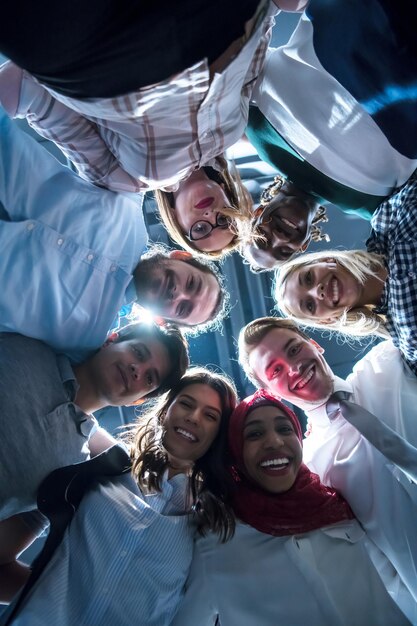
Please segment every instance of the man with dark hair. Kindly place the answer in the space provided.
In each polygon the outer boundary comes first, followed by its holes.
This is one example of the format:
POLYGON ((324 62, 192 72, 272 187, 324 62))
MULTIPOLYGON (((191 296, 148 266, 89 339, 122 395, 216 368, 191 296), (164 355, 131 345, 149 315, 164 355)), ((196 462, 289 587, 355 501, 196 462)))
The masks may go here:
POLYGON ((0 203, 0 247, 2 254, 0 277, 2 292, 0 303, 0 332, 15 332, 44 341, 58 352, 64 352, 75 362, 81 362, 103 343, 121 306, 136 301, 143 306, 149 306, 160 316, 190 326, 204 324, 221 314, 223 298, 221 281, 211 265, 202 263, 179 251, 164 252, 154 256, 150 252, 143 267, 141 257, 147 243, 147 234, 138 197, 131 194, 117 194, 83 181, 68 168, 58 163, 54 157, 0 112, 0 203))
POLYGON ((72 367, 67 357, 55 353, 45 344, 37 340, 10 333, 0 333, 0 427, 2 434, 0 448, 0 520, 36 507, 36 491, 41 481, 55 468, 82 461, 108 447, 111 442, 106 432, 99 428, 91 413, 107 406, 131 405, 167 390, 179 380, 188 366, 187 343, 178 328, 143 322, 124 327, 118 335, 113 334, 96 353, 84 362, 72 367))
POLYGON ((417 395, 417 381, 391 340, 380 343, 374 347, 358 362, 346 380, 336 377, 323 357, 323 349, 300 330, 292 320, 270 317, 255 320, 242 329, 239 338, 239 360, 247 375, 257 387, 261 387, 304 410, 308 418, 308 435, 304 442, 303 458, 312 471, 316 472, 325 483, 339 490, 347 500, 370 537, 389 558, 416 601, 415 573, 417 569, 417 537, 415 531, 417 516, 417 488, 404 471, 400 464, 393 461, 392 453, 403 439, 409 443, 411 452, 417 448, 417 423, 414 418, 417 395), (350 410, 356 412, 356 427, 343 415, 344 405, 334 392, 339 392, 349 400, 350 410), (396 509, 395 520, 392 515, 392 506, 396 509))
POLYGON ((198 259, 187 252, 177 250, 171 251, 160 245, 153 245, 141 259, 134 273, 134 282, 139 303, 165 318, 174 321, 183 327, 191 327, 197 324, 199 329, 205 329, 214 326, 218 320, 222 319, 227 309, 228 295, 224 287, 223 277, 215 265, 209 261, 198 259))

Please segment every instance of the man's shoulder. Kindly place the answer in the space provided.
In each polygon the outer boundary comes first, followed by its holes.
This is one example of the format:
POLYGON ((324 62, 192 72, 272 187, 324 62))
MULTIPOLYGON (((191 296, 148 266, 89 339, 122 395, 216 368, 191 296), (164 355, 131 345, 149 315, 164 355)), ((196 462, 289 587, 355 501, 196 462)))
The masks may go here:
POLYGON ((371 384, 372 378, 391 371, 396 370, 401 366, 401 356, 399 351, 394 345, 391 339, 388 339, 379 343, 371 348, 360 360, 355 363, 351 374, 347 377, 347 381, 353 384, 358 378, 366 375, 371 384))
POLYGON ((4 352, 8 350, 13 350, 17 352, 21 350, 48 354, 54 354, 52 348, 42 341, 35 338, 12 332, 0 332, 0 352, 4 352))
POLYGON ((55 372, 59 373, 60 379, 65 374, 63 380, 73 378, 74 376, 69 358, 64 354, 56 352, 53 348, 46 343, 38 339, 15 333, 4 332, 0 332, 0 370, 9 370, 9 378, 14 370, 17 376, 24 378, 29 372, 31 379, 44 380, 46 384, 49 376, 55 372))
POLYGON ((347 379, 352 388, 355 401, 366 407, 368 403, 377 403, 379 407, 383 401, 389 403, 394 400, 405 386, 413 392, 414 386, 417 398, 417 379, 402 359, 401 354, 391 340, 385 340, 375 346, 359 361, 355 365, 352 372, 347 379))

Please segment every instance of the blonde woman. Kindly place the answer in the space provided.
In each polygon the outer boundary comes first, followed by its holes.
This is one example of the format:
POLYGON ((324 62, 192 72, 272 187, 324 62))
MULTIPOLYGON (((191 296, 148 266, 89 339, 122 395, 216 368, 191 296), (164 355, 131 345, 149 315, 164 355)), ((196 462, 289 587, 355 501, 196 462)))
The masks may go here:
POLYGON ((229 252, 237 248, 239 244, 238 223, 252 219, 252 199, 242 182, 236 168, 229 166, 225 158, 216 157, 220 170, 207 166, 195 171, 184 181, 179 184, 177 191, 172 192, 157 190, 155 194, 162 221, 172 239, 188 252, 210 259, 219 259, 229 252))
POLYGON ((386 334, 383 318, 373 310, 380 304, 387 273, 382 257, 359 250, 327 250, 307 254, 289 261, 276 271, 274 285, 274 295, 278 308, 284 315, 309 326, 338 330, 356 336, 365 336, 369 334, 386 334))
POLYGON ((366 252, 358 250, 342 251, 331 250, 308 254, 285 263, 276 273, 273 293, 279 309, 283 314, 304 325, 338 331, 354 337, 362 337, 370 335, 391 336, 407 364, 417 375, 417 308, 415 262, 417 256, 406 257, 407 249, 411 254, 415 248, 412 232, 399 228, 392 231, 385 239, 374 231, 368 242, 369 250, 379 250, 379 254, 373 251, 366 252), (405 242, 401 237, 405 233, 405 242))

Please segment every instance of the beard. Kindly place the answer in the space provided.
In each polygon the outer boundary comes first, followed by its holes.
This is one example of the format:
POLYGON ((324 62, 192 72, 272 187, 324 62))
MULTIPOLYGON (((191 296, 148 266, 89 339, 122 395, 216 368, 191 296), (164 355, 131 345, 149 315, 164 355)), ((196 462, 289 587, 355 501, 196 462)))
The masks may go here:
POLYGON ((134 271, 134 282, 138 300, 138 303, 143 306, 150 305, 154 305, 156 301, 155 296, 159 291, 160 286, 164 276, 164 259, 154 257, 147 259, 141 260, 134 271))

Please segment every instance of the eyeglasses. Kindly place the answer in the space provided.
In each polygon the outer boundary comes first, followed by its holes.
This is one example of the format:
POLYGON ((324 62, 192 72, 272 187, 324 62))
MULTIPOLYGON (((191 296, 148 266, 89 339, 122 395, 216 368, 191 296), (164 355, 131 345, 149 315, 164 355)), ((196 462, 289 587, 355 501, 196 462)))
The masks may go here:
POLYGON ((216 215, 216 224, 213 226, 209 221, 201 220, 198 221, 193 224, 187 236, 190 241, 196 241, 204 239, 210 236, 212 231, 217 228, 223 229, 227 229, 230 227, 232 220, 227 216, 219 212, 216 215))

